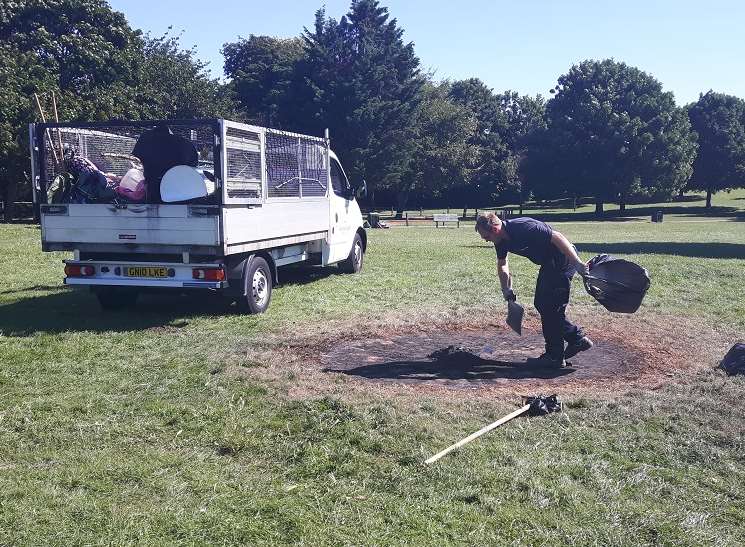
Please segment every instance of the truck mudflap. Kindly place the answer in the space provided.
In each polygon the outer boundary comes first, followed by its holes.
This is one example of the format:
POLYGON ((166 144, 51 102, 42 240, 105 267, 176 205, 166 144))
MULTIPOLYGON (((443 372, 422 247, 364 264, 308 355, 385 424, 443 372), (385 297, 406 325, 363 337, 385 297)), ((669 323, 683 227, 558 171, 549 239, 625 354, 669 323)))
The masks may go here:
POLYGON ((64 284, 74 286, 109 286, 163 288, 177 289, 181 288, 214 290, 227 289, 228 281, 223 263, 169 263, 75 260, 65 260, 65 273, 64 284))

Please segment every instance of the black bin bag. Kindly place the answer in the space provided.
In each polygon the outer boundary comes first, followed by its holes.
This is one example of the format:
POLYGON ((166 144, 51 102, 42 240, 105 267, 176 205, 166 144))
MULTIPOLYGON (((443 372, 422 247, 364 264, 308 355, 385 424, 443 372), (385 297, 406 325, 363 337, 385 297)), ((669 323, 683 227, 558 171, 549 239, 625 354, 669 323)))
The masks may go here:
POLYGON ((612 312, 625 313, 633 313, 637 311, 650 285, 650 278, 646 269, 630 261, 605 254, 599 254, 589 261, 589 275, 583 278, 585 288, 588 293, 607 309, 612 312))
POLYGON ((728 352, 718 366, 725 370, 728 375, 742 374, 745 375, 745 343, 736 343, 728 352))
POLYGON ((143 131, 135 145, 132 154, 142 161, 147 190, 146 202, 151 203, 162 203, 160 192, 160 186, 163 175, 171 168, 178 165, 198 166, 198 153, 193 143, 180 135, 175 135, 167 125, 159 125, 151 129, 143 131))

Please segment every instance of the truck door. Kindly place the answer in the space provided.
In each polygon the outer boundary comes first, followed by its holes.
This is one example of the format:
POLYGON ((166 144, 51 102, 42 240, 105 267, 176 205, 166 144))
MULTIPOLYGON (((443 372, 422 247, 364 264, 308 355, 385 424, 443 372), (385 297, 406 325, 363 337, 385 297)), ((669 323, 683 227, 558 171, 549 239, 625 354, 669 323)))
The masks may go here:
POLYGON ((334 263, 346 259, 350 252, 356 228, 353 212, 354 208, 354 197, 347 178, 340 164, 333 154, 329 154, 330 168, 331 189, 329 193, 330 205, 330 216, 328 242, 328 256, 324 256, 324 264, 334 263))

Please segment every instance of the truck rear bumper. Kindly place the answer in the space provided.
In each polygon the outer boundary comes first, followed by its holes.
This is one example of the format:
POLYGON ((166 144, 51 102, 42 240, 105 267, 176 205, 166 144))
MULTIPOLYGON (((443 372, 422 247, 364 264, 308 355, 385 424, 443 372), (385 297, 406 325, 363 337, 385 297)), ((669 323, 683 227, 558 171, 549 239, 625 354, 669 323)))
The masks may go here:
POLYGON ((64 279, 64 284, 72 286, 86 286, 139 287, 171 289, 199 289, 216 290, 228 288, 229 284, 227 279, 198 279, 194 275, 206 271, 216 272, 224 272, 224 265, 220 263, 198 264, 176 263, 157 263, 77 260, 64 260, 65 266, 78 266, 93 272, 86 275, 67 275, 64 279), (152 277, 138 275, 143 271, 149 273, 152 277), (158 271, 162 272, 162 277, 155 277, 158 271), (137 270, 136 275, 130 275, 133 270, 137 270))
POLYGON ((214 290, 227 288, 229 284, 225 281, 219 282, 198 281, 196 280, 191 281, 151 280, 129 280, 125 279, 119 280, 100 279, 90 278, 76 278, 68 277, 64 279, 64 285, 77 286, 119 286, 128 287, 169 288, 209 289, 214 290))

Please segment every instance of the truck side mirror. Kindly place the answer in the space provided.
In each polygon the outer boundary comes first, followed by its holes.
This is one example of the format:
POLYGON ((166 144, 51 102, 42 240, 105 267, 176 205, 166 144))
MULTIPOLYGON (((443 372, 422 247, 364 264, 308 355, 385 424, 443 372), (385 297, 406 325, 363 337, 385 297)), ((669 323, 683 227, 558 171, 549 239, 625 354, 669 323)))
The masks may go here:
POLYGON ((363 178, 361 184, 358 185, 355 190, 356 197, 361 198, 366 198, 368 194, 368 192, 366 182, 363 178))

